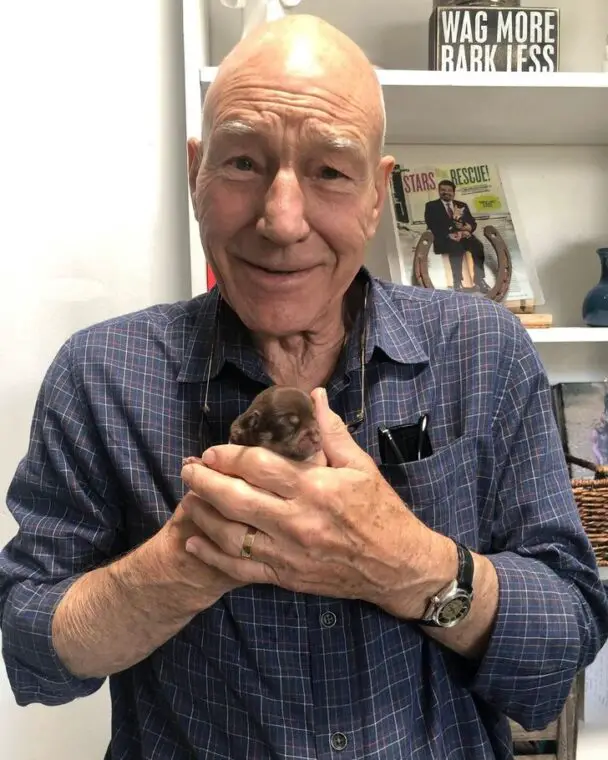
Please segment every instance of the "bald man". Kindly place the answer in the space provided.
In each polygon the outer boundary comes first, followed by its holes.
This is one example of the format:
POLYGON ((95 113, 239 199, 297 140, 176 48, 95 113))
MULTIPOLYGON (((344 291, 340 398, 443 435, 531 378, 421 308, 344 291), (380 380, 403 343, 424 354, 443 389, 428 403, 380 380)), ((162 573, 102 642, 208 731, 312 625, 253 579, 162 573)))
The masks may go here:
POLYGON ((394 161, 383 154, 384 110, 378 80, 363 53, 341 33, 315 18, 296 16, 258 28, 225 59, 205 101, 201 140, 188 142, 190 190, 204 249, 219 284, 210 292, 183 303, 161 305, 86 328, 65 341, 47 372, 36 406, 29 448, 11 483, 7 501, 19 531, 0 556, 3 656, 18 703, 60 704, 93 693, 110 677, 113 717, 107 760, 229 760, 251 758, 387 758, 507 760, 513 756, 507 716, 532 729, 543 727, 559 714, 577 672, 591 662, 608 636, 608 607, 593 554, 577 513, 552 412, 549 383, 527 334, 507 311, 485 299, 382 283, 364 268, 365 248, 376 231, 394 161), (326 463, 295 462, 262 448, 226 444, 231 424, 265 386, 294 385, 312 394, 326 463), (203 451, 202 463, 180 464, 203 451))

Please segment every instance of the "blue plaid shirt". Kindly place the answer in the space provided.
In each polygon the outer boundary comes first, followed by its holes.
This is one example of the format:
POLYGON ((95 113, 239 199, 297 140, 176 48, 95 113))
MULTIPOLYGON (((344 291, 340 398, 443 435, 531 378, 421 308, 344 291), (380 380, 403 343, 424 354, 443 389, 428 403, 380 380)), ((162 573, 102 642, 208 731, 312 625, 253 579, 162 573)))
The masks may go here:
MULTIPOLYGON (((142 662, 111 678, 112 736, 107 758, 181 760, 267 758, 354 760, 385 758, 505 760, 513 756, 506 714, 530 728, 541 727, 558 715, 576 672, 591 662, 608 636, 608 605, 591 550, 576 511, 551 407, 549 383, 525 330, 502 306, 466 295, 398 286, 372 280, 369 305, 370 327, 365 348, 366 416, 355 435, 409 507, 429 526, 489 556, 497 570, 500 586, 498 615, 486 655, 474 665, 436 643, 416 625, 397 619, 369 603, 294 593, 265 584, 230 592, 142 662), (423 412, 429 414, 432 456, 402 465, 381 465, 378 448, 377 426, 415 423, 423 412)), ((200 453, 199 424, 206 377, 210 373, 208 444, 226 441, 230 423, 270 381, 235 315, 219 319, 218 350, 210 357, 218 295, 216 290, 186 302, 157 306, 79 331, 61 347, 43 382, 35 409, 29 447, 8 490, 8 505, 20 528, 0 556, 0 605, 4 658, 17 703, 57 705, 95 692, 103 681, 75 679, 60 663, 51 644, 51 621, 54 608, 76 577, 144 541, 158 531, 186 491, 179 475, 183 456, 200 453)), ((328 389, 331 406, 347 421, 355 418, 361 406, 360 353, 356 328, 328 389)))

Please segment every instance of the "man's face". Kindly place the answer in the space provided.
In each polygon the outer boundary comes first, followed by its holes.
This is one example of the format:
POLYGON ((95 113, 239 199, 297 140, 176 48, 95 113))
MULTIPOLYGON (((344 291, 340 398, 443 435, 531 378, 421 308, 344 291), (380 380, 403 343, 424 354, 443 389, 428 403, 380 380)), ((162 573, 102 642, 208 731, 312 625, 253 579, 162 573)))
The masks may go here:
POLYGON ((449 185, 439 185, 439 195, 441 199, 445 202, 449 202, 453 200, 455 194, 453 188, 449 185))
POLYGON ((373 149, 368 111, 348 93, 351 83, 335 86, 330 79, 291 73, 279 63, 275 67, 249 66, 233 75, 212 103, 203 160, 193 190, 193 201, 206 256, 216 275, 222 294, 252 331, 279 336, 314 329, 328 309, 340 299, 363 262, 366 243, 375 233, 393 162, 389 156, 380 162, 373 149))

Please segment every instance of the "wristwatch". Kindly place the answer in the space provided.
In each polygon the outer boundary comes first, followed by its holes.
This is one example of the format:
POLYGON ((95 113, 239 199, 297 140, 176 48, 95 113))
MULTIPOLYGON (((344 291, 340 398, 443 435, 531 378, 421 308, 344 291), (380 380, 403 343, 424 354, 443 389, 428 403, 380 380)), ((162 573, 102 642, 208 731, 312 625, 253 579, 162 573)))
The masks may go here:
POLYGON ((471 553, 466 547, 456 542, 458 554, 458 571, 456 579, 433 596, 430 600, 422 619, 416 622, 423 625, 446 628, 450 628, 461 622, 469 613, 473 599, 473 585, 474 565, 471 553))

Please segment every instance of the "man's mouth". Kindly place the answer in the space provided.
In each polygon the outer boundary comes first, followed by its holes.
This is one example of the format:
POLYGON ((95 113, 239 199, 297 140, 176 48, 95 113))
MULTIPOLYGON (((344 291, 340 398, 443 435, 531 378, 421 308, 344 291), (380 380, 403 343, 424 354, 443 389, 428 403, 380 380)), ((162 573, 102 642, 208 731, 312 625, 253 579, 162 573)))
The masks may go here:
POLYGON ((272 275, 289 275, 303 273, 307 271, 310 267, 306 268, 292 269, 282 269, 265 267, 259 264, 255 264, 250 262, 245 262, 250 266, 272 275))
POLYGON ((299 270, 281 269, 270 269, 259 265, 255 265, 261 270, 270 274, 290 274, 294 273, 299 270))

